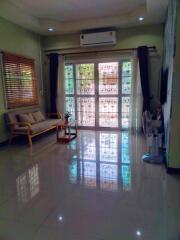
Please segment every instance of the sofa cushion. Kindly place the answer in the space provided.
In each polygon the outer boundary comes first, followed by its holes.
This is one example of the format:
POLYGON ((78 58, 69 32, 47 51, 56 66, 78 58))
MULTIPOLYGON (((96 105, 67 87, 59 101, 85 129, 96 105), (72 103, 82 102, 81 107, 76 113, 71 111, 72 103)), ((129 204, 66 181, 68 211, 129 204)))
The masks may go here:
POLYGON ((40 122, 45 121, 45 118, 41 111, 39 111, 32 113, 32 114, 34 118, 37 123, 40 122))
POLYGON ((37 123, 31 126, 31 129, 33 134, 41 132, 46 130, 54 126, 55 126, 60 122, 62 121, 58 119, 47 119, 47 120, 37 123))
POLYGON ((43 110, 38 107, 32 107, 34 108, 21 109, 11 110, 5 113, 5 120, 7 123, 11 123, 18 122, 18 117, 17 117, 18 115, 23 113, 26 114, 33 113, 39 111, 39 110, 44 113, 43 110))
POLYGON ((20 114, 18 114, 18 118, 20 122, 26 122, 31 124, 31 119, 28 114, 22 113, 20 114))
POLYGON ((30 120, 31 125, 32 124, 35 124, 36 122, 34 118, 32 113, 29 113, 27 114, 30 120))

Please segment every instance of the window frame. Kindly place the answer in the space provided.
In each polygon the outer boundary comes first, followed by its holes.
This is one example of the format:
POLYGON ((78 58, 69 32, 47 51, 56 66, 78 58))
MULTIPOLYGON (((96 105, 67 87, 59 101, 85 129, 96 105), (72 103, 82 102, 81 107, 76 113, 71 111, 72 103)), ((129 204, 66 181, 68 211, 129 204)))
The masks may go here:
MULTIPOLYGON (((1 73, 2 83, 3 87, 4 99, 6 109, 11 110, 19 109, 22 108, 26 108, 39 105, 39 99, 38 82, 36 76, 36 72, 35 59, 30 58, 25 56, 7 52, 2 52, 0 53, 1 73), (6 75, 6 69, 5 65, 9 63, 5 62, 5 55, 16 58, 20 60, 25 60, 23 61, 19 61, 18 64, 15 61, 15 64, 19 65, 21 64, 23 65, 27 65, 29 69, 27 70, 31 70, 30 77, 31 75, 31 80, 28 82, 31 82, 32 86, 31 87, 32 98, 25 98, 24 97, 25 101, 19 99, 13 104, 9 101, 8 96, 8 92, 7 94, 8 88, 7 84, 8 78, 6 75), (28 66, 28 61, 30 63, 28 66)), ((19 69, 16 74, 19 84, 18 82, 18 87, 23 87, 23 86, 22 82, 20 85, 21 79, 19 78, 18 80, 18 75, 21 76, 19 75, 23 76, 20 73, 20 69, 19 69)), ((24 81, 25 77, 23 78, 22 76, 22 81, 23 79, 24 81)), ((16 70, 18 68, 17 66, 16 70)))

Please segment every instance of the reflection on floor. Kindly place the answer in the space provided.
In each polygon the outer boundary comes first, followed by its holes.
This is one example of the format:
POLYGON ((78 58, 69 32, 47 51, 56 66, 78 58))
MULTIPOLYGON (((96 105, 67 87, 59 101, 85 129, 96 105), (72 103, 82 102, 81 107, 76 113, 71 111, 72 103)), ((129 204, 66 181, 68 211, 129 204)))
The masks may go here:
POLYGON ((20 206, 25 204, 37 195, 39 191, 39 179, 38 164, 35 164, 32 168, 28 169, 28 171, 24 173, 17 177, 16 181, 17 191, 18 203, 19 201, 20 206))
POLYGON ((87 136, 83 135, 80 136, 79 147, 79 156, 75 155, 73 158, 72 164, 70 166, 70 178, 71 182, 77 184, 81 184, 89 188, 98 188, 102 190, 116 191, 122 186, 124 190, 131 191, 131 158, 129 148, 130 148, 129 141, 129 136, 128 132, 122 132, 120 140, 119 136, 115 133, 100 133, 96 139, 95 137, 95 133, 92 133, 87 136))
POLYGON ((23 144, 16 144, 0 148, 0 239, 5 240, 60 240, 137 240, 169 240, 180 239, 180 193, 179 189, 180 183, 180 177, 167 175, 163 166, 147 164, 140 160, 146 146, 141 135, 132 135, 127 132, 109 132, 79 131, 78 138, 68 144, 57 144, 54 133, 41 138, 34 142, 32 150, 23 144))

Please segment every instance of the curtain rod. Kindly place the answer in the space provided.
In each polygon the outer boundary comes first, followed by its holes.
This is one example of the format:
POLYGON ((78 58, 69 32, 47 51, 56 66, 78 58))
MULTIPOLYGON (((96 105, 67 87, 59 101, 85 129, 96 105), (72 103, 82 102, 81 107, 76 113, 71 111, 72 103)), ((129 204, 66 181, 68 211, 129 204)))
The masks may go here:
MULTIPOLYGON (((58 54, 60 55, 66 56, 69 55, 73 55, 82 54, 93 53, 97 54, 95 53, 100 53, 107 52, 105 53, 112 52, 118 52, 131 51, 135 51, 139 48, 126 48, 122 49, 109 49, 101 50, 85 51, 74 52, 68 53, 70 52, 66 53, 58 54)), ((50 51, 54 52, 58 51, 79 50, 79 48, 68 48, 66 49, 59 49, 49 50, 45 50, 48 52, 52 52, 50 51)), ((151 46, 147 48, 149 49, 148 50, 152 52, 157 52, 157 50, 156 46, 151 46)), ((45 54, 48 56, 51 54, 45 54)))

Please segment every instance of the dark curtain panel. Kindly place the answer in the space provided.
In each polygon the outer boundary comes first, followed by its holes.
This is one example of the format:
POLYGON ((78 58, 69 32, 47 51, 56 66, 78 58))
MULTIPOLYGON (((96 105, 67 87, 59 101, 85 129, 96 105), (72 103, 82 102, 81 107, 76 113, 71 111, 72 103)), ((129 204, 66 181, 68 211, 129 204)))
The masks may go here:
POLYGON ((161 88, 160 97, 160 101, 162 105, 167 101, 167 88, 168 80, 168 76, 169 72, 167 67, 165 70, 162 68, 161 73, 161 88))
POLYGON ((150 111, 150 104, 149 87, 149 77, 148 54, 148 47, 146 46, 145 46, 138 47, 138 51, 137 49, 139 62, 140 71, 141 83, 143 99, 143 113, 146 110, 150 111))
POLYGON ((50 54, 49 59, 50 57, 50 105, 51 109, 50 109, 52 113, 56 113, 57 111, 57 102, 56 104, 57 96, 58 79, 58 54, 50 54))

